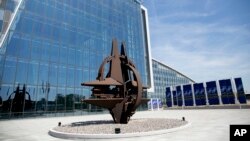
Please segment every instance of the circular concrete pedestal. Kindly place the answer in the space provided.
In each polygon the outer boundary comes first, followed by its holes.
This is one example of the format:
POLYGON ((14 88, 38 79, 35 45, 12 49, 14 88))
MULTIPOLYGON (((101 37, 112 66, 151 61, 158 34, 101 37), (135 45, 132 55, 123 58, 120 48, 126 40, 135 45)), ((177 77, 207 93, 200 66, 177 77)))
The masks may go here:
POLYGON ((146 119, 133 119, 127 124, 117 124, 113 123, 113 121, 102 120, 96 121, 91 121, 77 122, 69 124, 62 125, 49 130, 49 134, 52 136, 60 138, 69 139, 98 139, 121 138, 128 138, 132 137, 149 136, 170 133, 168 132, 173 132, 187 127, 191 124, 186 121, 179 120, 175 119, 155 118, 148 118, 146 119), (120 133, 119 133, 115 131, 119 129, 118 128, 120 129, 120 133))

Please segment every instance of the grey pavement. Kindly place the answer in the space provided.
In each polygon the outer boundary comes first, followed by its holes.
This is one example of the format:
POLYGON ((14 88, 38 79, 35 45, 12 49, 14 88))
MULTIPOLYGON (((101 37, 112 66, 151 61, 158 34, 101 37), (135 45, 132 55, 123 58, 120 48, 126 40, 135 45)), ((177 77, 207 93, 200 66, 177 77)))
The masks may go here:
MULTIPOLYGON (((167 134, 149 136, 128 138, 116 139, 111 140, 128 141, 140 140, 147 141, 202 141, 229 141, 229 124, 250 124, 250 109, 197 109, 195 110, 174 110, 152 111, 137 112, 132 118, 175 118, 180 119, 184 116, 187 121, 192 124, 186 128, 173 132, 165 133, 167 134)), ((65 140, 69 141, 74 139, 62 139, 53 137, 47 134, 50 129, 58 125, 59 120, 63 124, 80 121, 111 119, 111 115, 107 114, 101 115, 90 115, 80 116, 62 117, 42 118, 26 119, 10 120, 6 120, 0 121, 0 141, 58 141, 65 140)), ((100 139, 101 141, 110 140, 112 139, 100 139)), ((92 140, 90 139, 77 139, 80 140, 92 140)))

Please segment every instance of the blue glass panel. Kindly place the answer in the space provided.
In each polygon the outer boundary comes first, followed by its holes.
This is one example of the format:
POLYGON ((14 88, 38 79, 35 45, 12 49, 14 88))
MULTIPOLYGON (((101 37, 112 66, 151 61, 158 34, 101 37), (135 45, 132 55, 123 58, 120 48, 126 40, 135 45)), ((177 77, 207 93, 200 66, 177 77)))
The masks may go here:
POLYGON ((73 49, 68 49, 68 64, 71 65, 75 65, 75 50, 73 49))
POLYGON ((37 19, 37 21, 33 21, 33 25, 34 23, 33 28, 33 35, 40 36, 40 35, 42 31, 42 29, 43 23, 40 21, 38 21, 42 19, 37 19))
POLYGON ((65 111, 65 88, 58 88, 57 91, 56 99, 57 103, 57 109, 56 110, 60 112, 61 110, 62 112, 65 111))
POLYGON ((39 79, 38 83, 39 85, 43 85, 48 82, 48 77, 49 69, 49 65, 46 63, 40 63, 39 68, 39 79))
POLYGON ((60 50, 60 63, 63 64, 67 64, 67 55, 68 51, 67 48, 63 47, 61 47, 60 50))
POLYGON ((74 107, 76 111, 76 112, 80 114, 82 111, 81 112, 82 108, 83 105, 81 101, 83 98, 81 89, 75 89, 75 93, 74 98, 75 102, 74 107))
POLYGON ((89 56, 90 58, 89 53, 88 51, 84 51, 83 54, 83 66, 85 67, 89 67, 90 62, 89 64, 89 56))
POLYGON ((74 87, 74 72, 75 74, 74 68, 68 68, 67 71, 67 86, 70 87, 74 87))
POLYGON ((173 101, 174 105, 175 105, 179 104, 177 102, 177 96, 176 91, 172 91, 173 97, 173 101))
POLYGON ((74 95, 74 89, 70 88, 67 89, 66 98, 66 110, 69 111, 73 110, 74 106, 74 97, 75 93, 74 95))
POLYGON ((237 97, 240 103, 241 103, 245 104, 246 102, 246 98, 244 89, 243 85, 242 80, 241 78, 235 78, 235 80, 234 78, 237 92, 237 97))
POLYGON ((46 95, 46 101, 47 99, 46 103, 47 102, 46 104, 47 108, 46 106, 47 111, 55 111, 56 109, 56 101, 57 91, 56 87, 49 87, 49 88, 46 95))
POLYGON ((203 83, 197 83, 193 84, 194 89, 194 93, 196 104, 197 106, 202 105, 206 105, 206 103, 205 90, 203 84, 203 83))
POLYGON ((49 70, 49 81, 50 85, 55 86, 57 86, 58 70, 58 68, 57 64, 51 64, 49 70))
POLYGON ((176 90, 177 100, 178 106, 182 106, 183 105, 182 94, 181 86, 176 86, 176 90))
POLYGON ((27 76, 28 68, 28 64, 27 62, 23 60, 19 60, 17 64, 16 77, 16 78, 15 82, 19 84, 26 84, 27 76))
POLYGON ((83 65, 82 52, 80 50, 76 50, 76 55, 75 56, 76 62, 76 66, 82 67, 81 66, 83 65))
POLYGON ((51 38, 52 28, 50 24, 47 24, 43 23, 42 29, 40 33, 40 36, 44 37, 42 38, 46 38, 50 39, 51 38))
POLYGON ((49 57, 51 49, 50 51, 50 45, 48 43, 44 43, 40 45, 42 45, 41 59, 41 60, 45 61, 49 61, 49 57))
POLYGON ((21 32, 25 31, 25 34, 31 34, 32 33, 33 21, 28 15, 24 14, 21 16, 23 16, 20 20, 17 25, 17 29, 21 32))
POLYGON ((44 82, 42 86, 38 86, 37 91, 37 98, 36 107, 36 111, 41 114, 45 113, 46 111, 46 100, 45 96, 46 92, 46 82, 44 85, 44 82))
POLYGON ((13 90, 13 85, 2 85, 0 91, 0 97, 2 101, 1 102, 1 103, 3 107, 0 108, 2 108, 2 112, 9 112, 10 110, 10 106, 11 102, 10 104, 11 101, 9 100, 11 95, 14 91, 13 90))
POLYGON ((22 39, 18 42, 19 52, 19 56, 20 58, 24 58, 29 59, 30 57, 30 41, 26 38, 27 39, 22 39))
POLYGON ((183 93, 185 101, 185 106, 193 106, 193 100, 192 89, 192 85, 190 84, 188 85, 183 85, 183 93))
POLYGON ((36 12, 36 13, 40 11, 38 10, 42 9, 39 7, 39 3, 35 0, 25 0, 28 2, 25 2, 25 8, 27 11, 36 12))
POLYGON ((82 74, 83 70, 81 69, 76 69, 75 72, 75 82, 74 86, 76 87, 80 87, 82 82, 83 82, 83 79, 82 74))
POLYGON ((86 82, 90 81, 90 77, 89 79, 90 75, 90 71, 86 69, 84 69, 82 73, 83 73, 83 80, 81 81, 86 82))
POLYGON ((30 96, 30 98, 32 102, 33 106, 32 104, 32 109, 36 110, 35 109, 35 104, 37 100, 37 86, 35 86, 27 85, 26 88, 27 86, 27 90, 30 96))
POLYGON ((8 45, 7 50, 8 51, 6 51, 8 55, 14 56, 17 57, 19 52, 19 48, 20 50, 19 46, 21 41, 19 34, 15 34, 11 33, 12 35, 10 41, 9 40, 7 47, 8 45))
POLYGON ((27 84, 34 85, 36 85, 38 80, 39 65, 38 62, 33 61, 32 63, 31 61, 28 67, 28 73, 27 80, 27 84))
POLYGON ((83 87, 83 95, 86 99, 90 97, 91 91, 90 89, 85 87, 84 89, 83 87))
POLYGON ((225 104, 235 104, 235 99, 232 89, 231 80, 229 79, 225 79, 227 80, 219 80, 219 83, 221 91, 221 95, 222 103, 225 104))
POLYGON ((46 5, 46 9, 44 13, 45 17, 48 18, 52 18, 53 20, 54 8, 50 5, 46 5))
POLYGON ((67 70, 66 66, 59 66, 58 69, 58 86, 64 86, 65 88, 66 84, 67 72, 67 70))
POLYGON ((16 60, 15 60, 11 58, 6 58, 5 64, 4 66, 3 77, 2 82, 5 83, 13 84, 15 80, 16 68, 16 60))
POLYGON ((31 54, 31 59, 38 60, 40 59, 43 51, 42 44, 43 43, 38 40, 34 40, 32 41, 31 54))
POLYGON ((50 55, 50 61, 53 62, 58 62, 59 60, 59 52, 60 54, 59 49, 60 49, 58 44, 51 44, 50 49, 49 47, 50 53, 49 51, 50 55))
POLYGON ((28 85, 24 86, 23 86, 22 90, 25 94, 25 99, 24 110, 25 114, 33 114, 30 112, 34 112, 36 111, 35 109, 36 105, 35 107, 36 101, 36 87, 32 86, 26 86, 28 85))
POLYGON ((52 31, 51 35, 52 33, 51 37, 53 40, 58 41, 60 40, 60 35, 61 37, 60 32, 60 28, 55 25, 55 26, 52 27, 52 31))
POLYGON ((13 90, 13 85, 1 85, 0 94, 1 103, 2 107, 1 105, 0 110, 1 118, 9 118, 9 113, 11 110, 11 105, 12 99, 11 101, 11 96, 14 91, 13 90))
POLYGON ((210 106, 211 105, 218 105, 219 103, 219 99, 217 90, 216 81, 209 81, 211 82, 206 82, 206 84, 207 88, 206 86, 207 94, 208 98, 210 106))
POLYGON ((10 11, 14 12, 15 9, 17 4, 14 0, 9 0, 6 2, 6 6, 5 9, 10 11))
POLYGON ((166 90, 166 103, 168 107, 172 107, 172 102, 171 91, 170 87, 167 87, 166 90))

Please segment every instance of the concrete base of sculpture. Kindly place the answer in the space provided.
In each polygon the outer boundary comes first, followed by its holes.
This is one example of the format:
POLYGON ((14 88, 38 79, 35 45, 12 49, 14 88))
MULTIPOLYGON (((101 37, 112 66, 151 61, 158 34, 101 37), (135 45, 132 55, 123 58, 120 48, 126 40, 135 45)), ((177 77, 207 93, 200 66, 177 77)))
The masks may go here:
POLYGON ((78 122, 73 123, 59 126, 49 130, 49 134, 52 136, 59 138, 68 139, 98 139, 121 138, 126 138, 148 136, 164 134, 171 132, 172 132, 186 128, 191 124, 186 121, 184 121, 175 119, 153 118, 148 118, 146 119, 133 119, 128 123, 130 124, 114 124, 113 121, 109 120, 90 121, 78 122), (118 128, 120 131, 120 133, 115 131, 118 128))

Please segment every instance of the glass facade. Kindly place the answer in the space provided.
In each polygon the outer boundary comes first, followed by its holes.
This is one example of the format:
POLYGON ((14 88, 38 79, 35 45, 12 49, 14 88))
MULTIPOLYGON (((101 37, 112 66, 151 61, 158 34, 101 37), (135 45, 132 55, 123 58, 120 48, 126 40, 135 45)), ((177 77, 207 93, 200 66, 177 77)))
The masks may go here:
POLYGON ((160 98, 164 104, 165 102, 166 104, 166 87, 179 85, 182 84, 194 83, 194 81, 186 76, 173 69, 162 63, 154 59, 152 59, 152 63, 154 78, 154 93, 151 93, 150 97, 153 98, 160 98))
POLYGON ((146 40, 143 34, 145 33, 141 5, 138 1, 132 0, 33 0, 1 0, 0 17, 3 17, 0 26, 2 26, 1 35, 0 60, 0 118, 11 118, 17 116, 44 115, 49 116, 81 114, 88 107, 80 102, 81 98, 89 98, 91 93, 90 88, 80 86, 81 82, 87 82, 96 78, 99 66, 104 58, 110 54, 112 39, 115 38, 120 42, 125 41, 128 55, 134 62, 140 73, 144 85, 147 86, 148 82, 148 75, 145 57, 146 40), (10 17, 5 18, 6 14, 10 17))

